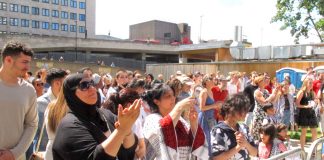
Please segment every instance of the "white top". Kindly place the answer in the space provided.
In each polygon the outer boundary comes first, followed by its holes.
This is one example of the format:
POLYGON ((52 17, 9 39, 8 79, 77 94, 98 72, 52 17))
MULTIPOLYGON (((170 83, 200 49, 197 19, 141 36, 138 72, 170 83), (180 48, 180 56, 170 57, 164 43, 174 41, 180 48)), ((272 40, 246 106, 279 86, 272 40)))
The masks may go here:
POLYGON ((0 117, 0 149, 9 149, 13 154, 16 159, 21 160, 25 159, 25 153, 30 145, 36 133, 37 128, 38 124, 38 119, 36 98, 37 98, 35 89, 32 85, 24 80, 20 79, 19 84, 15 85, 7 85, 0 79, 0 117))
POLYGON ((48 107, 45 112, 44 118, 45 120, 45 126, 48 137, 48 142, 46 148, 45 155, 44 159, 47 160, 53 160, 52 148, 53 144, 56 134, 49 129, 48 128, 48 107))

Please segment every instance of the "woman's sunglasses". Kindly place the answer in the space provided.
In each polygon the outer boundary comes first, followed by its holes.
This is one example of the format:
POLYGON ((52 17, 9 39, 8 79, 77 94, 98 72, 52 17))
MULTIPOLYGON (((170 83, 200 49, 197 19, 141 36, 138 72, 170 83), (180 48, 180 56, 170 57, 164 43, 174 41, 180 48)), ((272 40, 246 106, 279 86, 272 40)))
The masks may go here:
POLYGON ((88 90, 91 86, 94 86, 94 81, 92 80, 90 81, 83 81, 79 83, 78 88, 82 91, 88 90))
POLYGON ((38 86, 44 86, 44 83, 40 82, 42 83, 36 83, 36 86, 40 87, 38 86))

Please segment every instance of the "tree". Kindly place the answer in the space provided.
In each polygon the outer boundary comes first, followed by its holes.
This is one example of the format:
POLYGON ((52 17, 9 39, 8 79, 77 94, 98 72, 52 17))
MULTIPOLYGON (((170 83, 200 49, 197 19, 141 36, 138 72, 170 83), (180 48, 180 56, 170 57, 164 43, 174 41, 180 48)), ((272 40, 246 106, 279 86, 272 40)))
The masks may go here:
POLYGON ((295 43, 299 43, 299 38, 302 36, 308 39, 309 35, 309 31, 314 30, 319 38, 320 42, 324 42, 324 0, 277 0, 277 6, 276 4, 277 11, 276 15, 272 18, 271 23, 276 22, 283 22, 283 26, 279 29, 284 30, 289 28, 292 36, 295 37, 295 43))

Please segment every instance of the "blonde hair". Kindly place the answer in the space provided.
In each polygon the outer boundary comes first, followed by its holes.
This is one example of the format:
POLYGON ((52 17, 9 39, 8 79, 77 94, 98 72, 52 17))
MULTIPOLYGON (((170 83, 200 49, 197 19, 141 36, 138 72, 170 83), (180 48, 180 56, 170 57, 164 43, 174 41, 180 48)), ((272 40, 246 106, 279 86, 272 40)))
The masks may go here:
POLYGON ((254 82, 255 84, 259 86, 259 83, 265 79, 265 76, 261 75, 262 76, 255 77, 254 82))
POLYGON ((303 82, 303 83, 300 90, 304 92, 307 90, 307 86, 310 81, 312 81, 312 79, 308 78, 306 78, 303 82))
POLYGON ((56 100, 52 102, 48 105, 48 126, 49 128, 52 132, 56 132, 56 130, 59 124, 62 119, 66 114, 68 110, 68 109, 65 98, 63 92, 63 88, 62 86, 60 91, 61 92, 59 92, 56 100))

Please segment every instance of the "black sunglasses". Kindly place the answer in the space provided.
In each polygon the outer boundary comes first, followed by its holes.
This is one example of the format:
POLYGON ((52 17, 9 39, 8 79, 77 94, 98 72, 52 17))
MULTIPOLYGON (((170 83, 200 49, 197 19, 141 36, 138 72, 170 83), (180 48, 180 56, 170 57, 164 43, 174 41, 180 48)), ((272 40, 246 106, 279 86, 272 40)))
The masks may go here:
POLYGON ((88 90, 91 86, 94 86, 94 81, 92 80, 90 81, 83 81, 79 83, 78 88, 82 91, 88 90))
POLYGON ((44 83, 40 82, 42 83, 36 83, 36 86, 44 86, 44 83))

